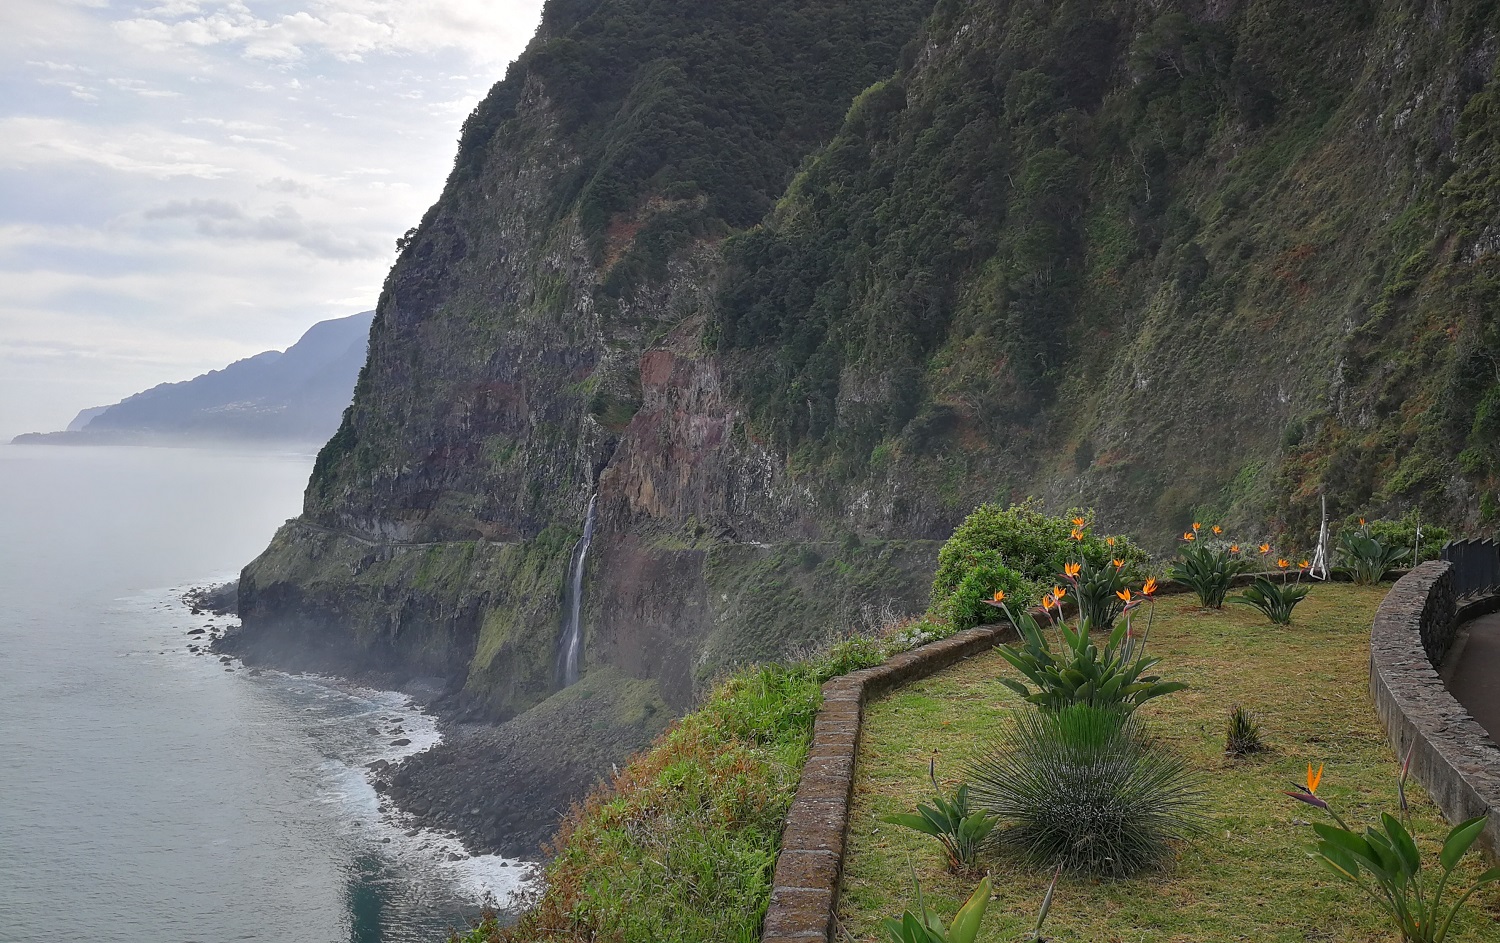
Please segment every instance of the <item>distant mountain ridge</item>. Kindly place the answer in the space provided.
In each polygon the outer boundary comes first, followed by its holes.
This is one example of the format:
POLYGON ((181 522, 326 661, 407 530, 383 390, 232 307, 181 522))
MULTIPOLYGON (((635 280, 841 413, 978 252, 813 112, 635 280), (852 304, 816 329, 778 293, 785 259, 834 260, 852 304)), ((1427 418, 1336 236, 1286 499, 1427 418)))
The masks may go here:
POLYGON ((187 381, 161 384, 111 405, 82 410, 64 432, 23 434, 12 440, 17 444, 121 444, 174 445, 210 442, 265 444, 322 444, 337 430, 344 409, 350 404, 358 374, 364 363, 373 311, 317 323, 286 351, 266 351, 187 381))

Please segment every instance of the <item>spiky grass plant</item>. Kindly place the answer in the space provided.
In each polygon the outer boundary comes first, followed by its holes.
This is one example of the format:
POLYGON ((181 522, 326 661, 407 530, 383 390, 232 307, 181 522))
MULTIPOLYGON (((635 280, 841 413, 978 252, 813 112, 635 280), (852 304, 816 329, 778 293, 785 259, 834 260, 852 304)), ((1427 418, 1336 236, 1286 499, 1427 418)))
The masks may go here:
POLYGON ((1230 710, 1227 723, 1225 753, 1230 756, 1242 756, 1265 751, 1267 748, 1262 739, 1259 721, 1254 714, 1237 703, 1230 710))
POLYGON ((1066 870, 1107 877, 1124 877, 1165 862, 1171 854, 1171 844, 1201 829, 1200 787, 1182 760, 1147 738, 1138 719, 1116 710, 1076 704, 1055 712, 1028 709, 1019 714, 1003 741, 973 763, 968 777, 975 806, 996 815, 1001 825, 989 839, 996 851, 1015 853, 1035 867, 1063 866, 1066 870))

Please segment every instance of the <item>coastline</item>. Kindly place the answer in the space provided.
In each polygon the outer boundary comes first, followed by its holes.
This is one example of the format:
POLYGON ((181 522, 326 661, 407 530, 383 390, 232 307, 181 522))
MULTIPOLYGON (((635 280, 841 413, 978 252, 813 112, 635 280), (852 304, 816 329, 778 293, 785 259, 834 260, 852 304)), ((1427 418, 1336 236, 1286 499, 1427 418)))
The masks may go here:
MULTIPOLYGON (((439 737, 434 745, 396 761, 371 763, 366 773, 383 806, 413 827, 454 836, 471 856, 497 855, 538 865, 547 857, 548 845, 567 811, 601 781, 621 758, 647 746, 666 725, 669 717, 646 710, 635 724, 617 724, 620 713, 639 709, 608 691, 608 672, 594 675, 519 716, 495 723, 476 719, 458 694, 439 677, 412 677, 334 648, 285 644, 285 638, 261 645, 237 624, 211 635, 205 653, 244 664, 252 673, 271 671, 317 676, 330 683, 399 692, 435 721, 439 737)), ((183 602, 207 612, 213 603, 225 608, 231 595, 226 586, 197 587, 183 602)))

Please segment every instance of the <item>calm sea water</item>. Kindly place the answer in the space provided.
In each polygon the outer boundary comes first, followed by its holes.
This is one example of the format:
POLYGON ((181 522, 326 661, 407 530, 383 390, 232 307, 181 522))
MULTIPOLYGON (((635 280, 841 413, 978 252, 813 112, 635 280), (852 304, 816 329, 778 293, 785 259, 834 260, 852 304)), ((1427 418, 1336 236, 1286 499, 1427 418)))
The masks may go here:
POLYGON ((503 902, 517 885, 522 870, 493 857, 468 858, 453 840, 412 829, 381 814, 363 766, 425 748, 439 739, 433 723, 396 694, 347 688, 330 681, 269 672, 257 677, 188 651, 188 629, 227 621, 192 615, 176 600, 185 587, 228 578, 264 547, 278 523, 297 512, 312 457, 182 450, 0 446, 0 942, 108 939, 117 943, 346 943, 441 942, 448 927, 463 924, 487 892, 503 902))

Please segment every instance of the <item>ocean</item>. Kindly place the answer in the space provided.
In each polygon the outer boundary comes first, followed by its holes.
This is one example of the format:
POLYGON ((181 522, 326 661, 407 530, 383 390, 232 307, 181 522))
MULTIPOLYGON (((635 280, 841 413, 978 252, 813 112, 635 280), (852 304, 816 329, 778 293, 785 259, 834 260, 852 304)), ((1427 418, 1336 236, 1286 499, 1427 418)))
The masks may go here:
POLYGON ((371 761, 397 759, 438 742, 436 723, 396 693, 364 690, 329 679, 251 671, 190 650, 196 628, 220 629, 233 620, 193 614, 179 599, 189 587, 227 580, 266 545, 278 524, 297 513, 313 456, 204 450, 0 445, 0 943, 103 939, 118 943, 443 943, 449 927, 463 927, 487 897, 503 905, 531 872, 494 856, 469 857, 453 839, 420 830, 381 810, 364 770, 371 761))

